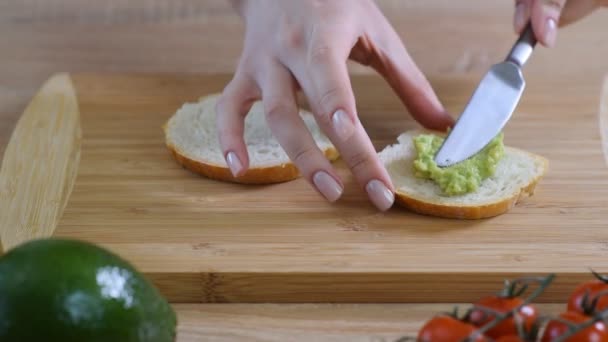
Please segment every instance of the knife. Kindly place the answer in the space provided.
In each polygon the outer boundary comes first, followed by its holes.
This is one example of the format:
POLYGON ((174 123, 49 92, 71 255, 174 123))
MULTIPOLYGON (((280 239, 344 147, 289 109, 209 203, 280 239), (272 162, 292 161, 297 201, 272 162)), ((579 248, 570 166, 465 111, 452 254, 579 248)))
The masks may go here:
POLYGON ((490 141, 500 133, 512 115, 514 110, 518 103, 525 87, 525 81, 521 69, 531 55, 537 42, 530 22, 526 27, 503 62, 493 65, 489 71, 485 74, 453 128, 449 133, 435 156, 435 162, 440 167, 447 167, 463 161, 473 156, 483 149, 490 141))

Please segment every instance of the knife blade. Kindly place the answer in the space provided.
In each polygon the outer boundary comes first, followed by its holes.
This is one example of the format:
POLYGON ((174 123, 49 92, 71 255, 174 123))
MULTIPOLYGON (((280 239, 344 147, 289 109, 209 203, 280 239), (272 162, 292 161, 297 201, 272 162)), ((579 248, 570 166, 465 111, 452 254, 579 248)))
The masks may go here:
POLYGON ((447 167, 463 161, 473 156, 483 149, 489 142, 501 132, 511 117, 525 89, 525 80, 521 69, 531 55, 537 42, 530 22, 526 27, 503 62, 493 65, 480 82, 462 113, 457 120, 453 128, 449 133, 435 156, 435 161, 439 167, 447 167))

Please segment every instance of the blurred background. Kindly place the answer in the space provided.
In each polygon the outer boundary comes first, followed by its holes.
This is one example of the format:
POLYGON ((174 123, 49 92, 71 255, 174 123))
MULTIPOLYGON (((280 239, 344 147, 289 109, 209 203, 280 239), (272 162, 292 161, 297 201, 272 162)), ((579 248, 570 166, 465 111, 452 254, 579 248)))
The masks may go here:
MULTIPOLYGON (((8 138, 7 130, 12 130, 17 116, 40 85, 48 76, 57 71, 161 72, 207 73, 232 72, 241 50, 243 26, 226 0, 116 0, 94 1, 70 0, 1 0, 0 5, 0 113, 0 136, 8 138)), ((510 0, 377 0, 379 5, 401 36, 411 54, 427 75, 442 74, 484 73, 491 64, 503 59, 516 38, 512 30, 512 22, 514 1, 510 0)), ((550 50, 539 48, 526 68, 526 72, 554 78, 580 78, 597 83, 608 71, 608 10, 602 10, 574 25, 561 30, 556 48, 550 50)), ((353 66, 352 73, 370 73, 369 69, 353 66)), ((0 141, 0 146, 5 146, 7 141, 0 141)))

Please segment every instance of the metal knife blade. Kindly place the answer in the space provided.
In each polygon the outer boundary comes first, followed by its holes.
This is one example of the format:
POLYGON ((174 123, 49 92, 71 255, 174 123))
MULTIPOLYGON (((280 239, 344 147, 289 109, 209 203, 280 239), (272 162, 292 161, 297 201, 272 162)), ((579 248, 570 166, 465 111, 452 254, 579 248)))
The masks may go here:
POLYGON ((530 56, 534 48, 536 41, 531 24, 529 23, 514 45, 504 62, 493 65, 482 79, 453 128, 449 133, 435 157, 435 161, 439 167, 447 167, 463 161, 473 156, 483 149, 494 137, 501 132, 511 117, 522 95, 525 85, 525 81, 521 69, 530 56))

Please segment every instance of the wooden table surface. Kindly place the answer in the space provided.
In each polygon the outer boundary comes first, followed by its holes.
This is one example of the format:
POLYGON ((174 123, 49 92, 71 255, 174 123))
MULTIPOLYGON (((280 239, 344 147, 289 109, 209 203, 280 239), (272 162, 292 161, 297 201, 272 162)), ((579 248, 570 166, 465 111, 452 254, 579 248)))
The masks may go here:
MULTIPOLYGON (((113 0, 90 2, 75 0, 2 0, 0 4, 0 134, 0 156, 4 150, 18 116, 43 81, 56 71, 133 72, 173 72, 200 73, 232 71, 240 53, 243 26, 224 0, 113 0)), ((212 340, 219 341, 280 341, 303 340, 328 341, 389 341, 406 333, 413 334, 430 314, 448 309, 451 305, 375 304, 367 305, 270 305, 225 305, 176 305, 180 318, 180 341, 212 340)), ((493 63, 503 58, 515 38, 511 28, 513 1, 470 0, 465 2, 445 0, 378 0, 380 5, 405 42, 408 49, 424 72, 429 75, 443 74, 482 73, 493 63)), ((580 22, 561 31, 557 47, 550 50, 539 48, 526 68, 526 72, 556 79, 576 78, 596 84, 608 71, 608 10, 603 10, 580 22)), ((368 69, 352 66, 352 73, 367 73, 368 69)), ((558 312, 563 306, 547 306, 548 312, 558 312)))

